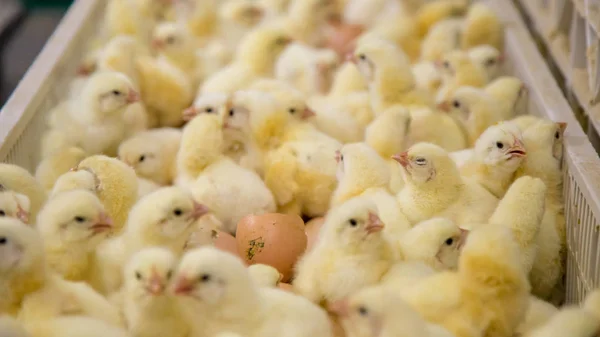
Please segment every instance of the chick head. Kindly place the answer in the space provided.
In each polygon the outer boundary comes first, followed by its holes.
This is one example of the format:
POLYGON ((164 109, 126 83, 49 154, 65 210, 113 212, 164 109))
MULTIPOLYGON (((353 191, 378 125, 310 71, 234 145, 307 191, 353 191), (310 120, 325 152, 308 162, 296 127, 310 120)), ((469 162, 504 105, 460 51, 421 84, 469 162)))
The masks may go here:
POLYGON ((443 218, 435 218, 421 222, 406 233, 402 238, 401 242, 403 255, 407 261, 414 260, 423 262, 436 270, 455 269, 457 268, 461 249, 466 242, 468 231, 460 228, 453 221, 443 218))
POLYGON ((429 143, 418 143, 410 147, 407 151, 393 156, 393 158, 401 164, 405 172, 405 181, 410 184, 423 187, 437 185, 434 183, 450 180, 459 174, 456 165, 444 149, 436 145, 429 143))
POLYGON ((484 164, 505 170, 511 173, 515 172, 520 165, 527 154, 523 141, 521 132, 519 128, 516 124, 509 122, 501 122, 486 129, 478 139, 475 144, 474 150, 475 154, 484 164))
POLYGON ((124 278, 125 288, 129 294, 137 301, 149 301, 154 298, 160 296, 165 296, 167 288, 177 266, 177 258, 170 250, 160 247, 154 247, 141 250, 133 255, 124 268, 124 278))
POLYGON ((16 192, 5 189, 1 184, 0 187, 0 217, 7 217, 16 218, 25 223, 29 223, 30 200, 27 196, 16 192))
POLYGON ((164 158, 173 154, 165 152, 164 144, 155 141, 152 134, 141 132, 129 138, 121 143, 118 150, 118 158, 126 164, 132 167, 139 177, 158 182, 160 184, 159 179, 164 179, 165 171, 164 167, 170 164, 170 158, 164 158))
POLYGON ((285 115, 285 113, 289 114, 292 120, 297 122, 306 120, 316 115, 307 104, 304 96, 301 92, 285 82, 278 80, 262 79, 253 83, 251 89, 253 90, 262 91, 271 95, 280 105, 282 111, 281 113, 285 115))
POLYGON ((44 252, 42 240, 37 230, 29 226, 27 226, 17 219, 4 217, 6 218, 0 218, 0 278, 10 277, 16 273, 26 273, 40 267, 44 262, 44 252))
POLYGON ((526 113, 529 97, 529 92, 527 86, 519 78, 511 76, 502 76, 493 81, 485 87, 485 91, 492 96, 500 101, 509 102, 512 108, 512 112, 516 115, 522 113, 526 113))
POLYGON ((172 22, 165 22, 156 26, 152 35, 152 47, 158 51, 168 56, 173 55, 177 55, 183 52, 189 52, 192 42, 192 37, 184 27, 172 22))
POLYGON ((124 75, 120 73, 109 71, 104 72, 98 72, 91 76, 82 89, 81 96, 83 106, 90 107, 97 116, 92 116, 98 118, 107 117, 111 117, 123 112, 123 109, 129 105, 140 101, 139 93, 135 90, 132 82, 124 75))
POLYGON ((252 27, 259 23, 264 18, 266 10, 258 3, 254 1, 244 0, 230 0, 222 5, 219 10, 219 16, 225 21, 247 27, 252 27))
POLYGON ((438 107, 441 110, 449 114, 454 118, 465 123, 474 120, 477 116, 473 113, 477 111, 478 104, 483 101, 485 93, 483 91, 473 87, 464 86, 457 89, 448 100, 441 102, 438 107))
POLYGON ((554 166, 562 162, 564 143, 564 132, 568 123, 560 122, 554 122, 546 119, 538 121, 536 124, 531 125, 528 129, 523 132, 523 140, 529 155, 536 157, 532 160, 540 161, 535 165, 544 165, 540 162, 545 159, 547 164, 554 166))
POLYGON ((192 106, 183 112, 183 118, 185 121, 189 121, 197 115, 201 113, 211 114, 215 114, 220 116, 224 116, 226 108, 226 104, 230 97, 224 93, 217 92, 213 93, 206 93, 196 98, 192 106))
POLYGON ((324 226, 325 232, 323 233, 324 241, 331 242, 335 242, 342 246, 359 244, 376 245, 382 240, 382 232, 385 226, 378 216, 378 209, 375 203, 371 201, 368 197, 360 197, 353 198, 334 208, 327 214, 324 226))
POLYGON ((142 235, 145 233, 157 233, 166 238, 176 238, 183 234, 188 229, 199 219, 209 211, 207 207, 198 203, 193 200, 191 195, 184 189, 177 187, 163 187, 143 197, 132 209, 129 216, 129 226, 134 232, 142 235))
POLYGON ((392 106, 386 110, 373 121, 369 125, 365 131, 365 142, 374 149, 384 158, 388 158, 397 153, 402 152, 409 141, 409 134, 411 119, 410 113, 405 107, 399 106, 392 106))
POLYGON ((441 74, 443 78, 448 79, 454 78, 457 73, 470 66, 473 65, 473 61, 471 60, 466 52, 458 50, 453 50, 443 56, 441 60, 435 62, 435 65, 441 74))
POLYGON ((348 188, 347 184, 352 185, 356 189, 355 193, 349 194, 357 195, 368 188, 381 187, 385 187, 389 184, 390 176, 389 166, 386 161, 382 158, 370 147, 364 143, 353 143, 344 145, 340 150, 336 152, 336 159, 338 166, 336 175, 340 186, 344 185, 348 188))
POLYGON ((38 229, 43 236, 48 238, 57 239, 62 243, 70 245, 78 245, 87 251, 93 251, 113 230, 113 221, 108 215, 98 197, 92 192, 85 190, 73 190, 56 194, 48 200, 40 212, 37 219, 37 225, 38 229))
POLYGON ((188 252, 182 258, 175 275, 173 291, 177 296, 183 296, 204 306, 215 307, 228 304, 232 305, 239 304, 253 295, 255 285, 242 261, 236 256, 213 247, 202 247, 188 252))
POLYGON ((248 66, 257 74, 261 74, 270 73, 277 58, 292 41, 290 34, 286 30, 281 27, 270 27, 265 26, 254 29, 247 34, 241 42, 237 49, 235 59, 248 66))
POLYGON ((392 69, 400 69, 405 70, 410 69, 410 62, 407 56, 391 42, 385 39, 375 36, 369 36, 358 39, 357 47, 349 58, 358 68, 367 82, 372 82, 377 71, 386 71, 392 69))
POLYGON ((469 49, 467 53, 469 57, 474 63, 482 68, 490 79, 496 78, 500 71, 504 60, 504 56, 494 47, 489 45, 482 45, 469 49))

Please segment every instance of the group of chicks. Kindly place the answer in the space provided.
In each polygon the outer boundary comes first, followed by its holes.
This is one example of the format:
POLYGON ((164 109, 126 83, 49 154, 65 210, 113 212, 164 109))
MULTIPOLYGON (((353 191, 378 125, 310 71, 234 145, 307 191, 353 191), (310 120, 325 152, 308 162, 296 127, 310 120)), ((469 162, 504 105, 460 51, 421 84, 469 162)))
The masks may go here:
POLYGON ((600 330, 600 291, 592 292, 581 307, 556 308, 563 302, 566 246, 561 169, 565 124, 528 115, 528 91, 517 77, 502 76, 504 29, 497 15, 482 3, 453 0, 108 0, 102 29, 86 54, 65 100, 48 113, 48 130, 42 138, 42 159, 34 176, 16 165, 0 164, 0 336, 18 337, 226 337, 330 337, 438 337, 595 336, 600 330), (297 261, 291 291, 278 289, 280 273, 267 265, 246 266, 238 256, 214 246, 216 237, 235 234, 237 225, 247 215, 275 212, 325 219, 316 241, 297 261))

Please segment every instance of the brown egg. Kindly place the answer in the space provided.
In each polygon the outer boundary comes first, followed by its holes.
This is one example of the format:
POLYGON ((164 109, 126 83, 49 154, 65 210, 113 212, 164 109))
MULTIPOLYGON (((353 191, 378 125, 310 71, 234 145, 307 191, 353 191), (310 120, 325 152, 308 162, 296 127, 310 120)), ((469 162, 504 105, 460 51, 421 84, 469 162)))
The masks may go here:
POLYGON ((282 282, 286 282, 290 280, 293 274, 293 268, 299 256, 303 254, 306 248, 307 240, 304 230, 304 223, 299 216, 274 213, 259 215, 249 215, 245 217, 238 223, 236 235, 237 249, 241 256, 249 265, 259 263, 270 265, 278 270, 283 276, 282 282))
POLYGON ((319 233, 324 223, 325 219, 324 217, 317 217, 319 218, 314 218, 307 223, 306 222, 305 232, 308 240, 307 245, 306 252, 309 252, 313 248, 316 241, 319 233))
POLYGON ((228 233, 220 231, 217 231, 216 237, 212 240, 215 247, 219 249, 236 255, 237 256, 241 256, 238 252, 236 239, 228 233))

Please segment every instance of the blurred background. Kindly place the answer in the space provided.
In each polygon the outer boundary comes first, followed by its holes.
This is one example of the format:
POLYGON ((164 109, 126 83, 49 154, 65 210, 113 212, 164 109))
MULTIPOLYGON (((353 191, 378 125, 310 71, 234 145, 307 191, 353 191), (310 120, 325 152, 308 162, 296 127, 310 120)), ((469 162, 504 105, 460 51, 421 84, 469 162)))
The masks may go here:
POLYGON ((37 55, 73 0, 0 0, 0 106, 2 106, 37 55))

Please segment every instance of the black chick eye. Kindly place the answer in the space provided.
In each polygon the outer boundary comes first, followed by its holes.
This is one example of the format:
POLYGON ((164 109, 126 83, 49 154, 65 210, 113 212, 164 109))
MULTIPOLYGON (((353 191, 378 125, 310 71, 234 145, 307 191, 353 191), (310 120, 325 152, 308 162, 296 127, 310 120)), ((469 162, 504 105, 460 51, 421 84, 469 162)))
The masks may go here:
POLYGON ((174 43, 175 42, 175 38, 173 37, 168 37, 166 40, 167 43, 170 44, 174 43))
POLYGON ((122 94, 121 92, 117 90, 114 90, 113 89, 112 94, 116 96, 120 96, 122 94))
POLYGON ((170 270, 166 273, 168 274, 166 276, 168 280, 169 279, 171 278, 173 273, 172 270, 170 270))
POLYGON ((426 159, 421 157, 419 157, 415 159, 415 162, 420 165, 424 165, 426 163, 426 159))
POLYGON ((486 61, 486 65, 488 66, 491 66, 495 64, 496 62, 496 60, 492 58, 493 59, 489 59, 486 61))
POLYGON ((6 244, 8 240, 7 239, 6 237, 0 237, 0 245, 2 245, 6 244))
POLYGON ((295 114, 296 113, 296 109, 292 108, 291 108, 288 110, 290 114, 295 114))
POLYGON ((340 157, 340 161, 343 161, 344 160, 344 156, 342 154, 340 157))
POLYGON ((209 107, 210 108, 207 108, 206 107, 205 112, 210 113, 214 112, 213 111, 213 109, 209 107))
POLYGON ((362 306, 358 308, 358 311, 361 316, 366 316, 368 314, 368 310, 364 307, 362 306))
POLYGON ((445 242, 445 244, 449 246, 453 244, 454 240, 452 238, 448 238, 445 242))
POLYGON ((229 109, 229 116, 232 116, 230 117, 234 116, 235 112, 232 108, 230 111, 229 109))
POLYGON ((173 212, 173 213, 175 216, 179 216, 183 214, 183 211, 180 209, 175 209, 173 212))
POLYGON ((209 274, 205 274, 201 275, 200 279, 202 282, 206 282, 210 281, 211 277, 209 274))
POLYGON ((76 216, 74 219, 75 221, 80 223, 85 222, 86 219, 84 217, 80 216, 76 216))
POLYGON ((496 146, 498 149, 502 149, 504 146, 504 144, 500 142, 496 142, 496 146))
POLYGON ((456 100, 452 102, 453 107, 458 108, 460 108, 460 102, 456 100))
POLYGON ((448 61, 444 61, 443 63, 443 67, 446 68, 450 68, 450 65, 448 61))
POLYGON ((559 139, 560 137, 560 132, 558 131, 556 131, 555 135, 555 139, 559 139))
POLYGON ((362 61, 366 60, 366 56, 364 54, 360 54, 359 56, 360 60, 364 60, 362 61))
POLYGON ((146 158, 145 155, 141 155, 139 158, 139 162, 143 162, 145 159, 146 158))
POLYGON ((5 211, 4 210, 0 210, 0 216, 2 216, 2 217, 6 215, 5 211))
POLYGON ((357 222, 355 219, 351 219, 347 222, 349 222, 350 226, 355 227, 356 227, 358 223, 357 222))
POLYGON ((136 272, 135 275, 137 279, 137 280, 141 280, 142 278, 142 276, 140 272, 136 272))

